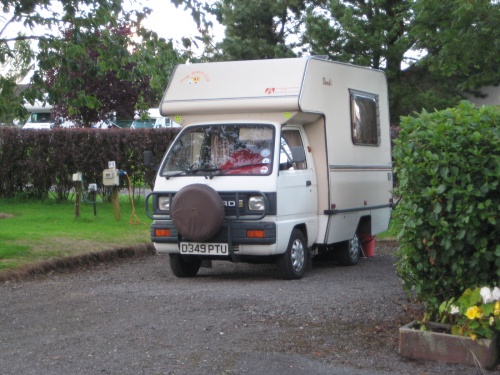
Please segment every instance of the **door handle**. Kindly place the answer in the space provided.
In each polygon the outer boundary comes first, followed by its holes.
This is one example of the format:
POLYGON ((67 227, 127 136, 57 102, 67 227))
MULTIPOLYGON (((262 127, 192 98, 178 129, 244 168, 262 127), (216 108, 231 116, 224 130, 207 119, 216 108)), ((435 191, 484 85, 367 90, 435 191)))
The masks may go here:
POLYGON ((312 186, 310 185, 312 184, 310 180, 307 180, 306 183, 306 187, 312 186))

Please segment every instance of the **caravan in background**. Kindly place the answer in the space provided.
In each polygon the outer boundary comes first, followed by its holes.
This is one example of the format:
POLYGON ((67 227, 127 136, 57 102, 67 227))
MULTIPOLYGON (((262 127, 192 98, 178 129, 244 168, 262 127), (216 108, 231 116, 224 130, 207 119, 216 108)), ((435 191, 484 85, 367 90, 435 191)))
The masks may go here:
POLYGON ((166 117, 161 116, 159 110, 159 108, 150 108, 148 112, 150 117, 155 120, 153 127, 154 128, 156 129, 161 128, 179 128, 182 126, 177 123, 166 117))
POLYGON ((56 125, 52 120, 51 112, 53 107, 44 100, 43 102, 37 101, 32 105, 28 103, 24 105, 25 109, 28 111, 29 115, 27 122, 23 125, 22 129, 51 129, 55 126, 70 128, 76 126, 73 122, 60 118, 56 125))

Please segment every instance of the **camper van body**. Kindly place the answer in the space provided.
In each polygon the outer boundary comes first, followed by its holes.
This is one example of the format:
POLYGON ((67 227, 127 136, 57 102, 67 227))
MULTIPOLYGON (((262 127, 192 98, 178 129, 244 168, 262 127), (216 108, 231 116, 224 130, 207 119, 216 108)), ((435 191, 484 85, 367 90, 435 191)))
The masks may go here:
MULTIPOLYGON (((41 102, 35 101, 36 102, 32 105, 28 103, 24 105, 25 109, 29 112, 29 116, 26 122, 23 126, 23 129, 52 129, 55 125, 52 120, 51 115, 52 110, 52 106, 45 101, 41 102)), ((56 126, 66 128, 70 128, 75 126, 73 122, 66 120, 61 118, 58 122, 56 126)))
POLYGON ((46 103, 41 103, 37 101, 32 105, 28 103, 25 107, 29 114, 28 119, 22 129, 52 129, 53 125, 51 117, 52 106, 46 103))
POLYGON ((385 75, 380 71, 311 57, 307 58, 209 63, 177 66, 160 105, 160 113, 180 124, 183 128, 168 150, 159 169, 153 191, 147 198, 147 213, 154 221, 151 226, 151 237, 157 251, 170 254, 172 269, 177 276, 195 276, 202 260, 223 259, 235 261, 277 260, 281 275, 288 279, 302 277, 312 254, 322 251, 338 250, 341 263, 352 265, 358 262, 361 236, 374 236, 388 228, 392 203, 392 174, 387 85, 385 75), (239 151, 247 155, 242 159, 235 156, 239 151))
POLYGON ((149 117, 154 120, 153 128, 155 129, 166 128, 174 128, 172 127, 180 128, 180 125, 171 120, 170 118, 166 117, 160 115, 160 112, 158 108, 152 108, 148 110, 149 117))

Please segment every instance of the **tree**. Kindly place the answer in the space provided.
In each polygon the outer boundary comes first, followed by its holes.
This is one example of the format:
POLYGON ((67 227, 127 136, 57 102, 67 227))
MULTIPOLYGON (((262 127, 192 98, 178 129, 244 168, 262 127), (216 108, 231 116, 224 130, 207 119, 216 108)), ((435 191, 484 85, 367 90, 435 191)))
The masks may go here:
MULTIPOLYGON (((307 6, 323 0, 290 0, 286 1, 260 0, 253 1, 237 0, 221 0, 213 2, 206 2, 195 0, 170 0, 177 6, 184 5, 185 10, 190 10, 200 32, 201 36, 194 39, 205 44, 205 53, 197 60, 243 60, 288 57, 293 57, 301 54, 300 50, 297 50, 299 40, 297 36, 301 33, 302 16, 307 6), (213 16, 221 24, 225 26, 225 36, 222 42, 214 43, 211 31, 213 24, 209 16, 213 16)), ((187 46, 196 41, 185 40, 187 46)))
MULTIPOLYGON (((2 79, 6 85, 8 80, 10 85, 15 84, 27 73, 26 67, 34 69, 38 58, 36 50, 40 46, 34 46, 29 42, 47 43, 60 38, 58 25, 69 25, 95 27, 115 18, 121 10, 121 3, 117 0, 100 0, 90 1, 62 0, 58 1, 48 0, 33 1, 29 0, 12 1, 6 0, 1 0, 2 8, 5 18, 5 22, 0 32, 0 62, 4 64, 8 63, 14 71, 18 68, 17 61, 23 60, 23 68, 18 70, 18 74, 7 76, 2 73, 2 79)), ((18 113, 23 111, 22 103, 24 98, 32 102, 36 99, 42 99, 43 93, 42 87, 36 85, 25 91, 18 99, 14 90, 9 98, 0 103, 2 111, 18 113), (16 108, 8 107, 8 102, 17 102, 16 108)))
MULTIPOLYGON (((44 91, 50 91, 49 102, 58 106, 60 112, 71 116, 86 124, 97 117, 102 118, 104 112, 111 108, 110 100, 104 105, 104 98, 110 98, 113 93, 105 92, 112 82, 112 90, 120 90, 117 82, 121 82, 121 91, 124 97, 128 89, 133 85, 137 101, 130 100, 119 107, 133 114, 134 108, 143 109, 158 99, 167 84, 169 72, 179 58, 169 43, 141 26, 141 20, 152 11, 147 8, 135 11, 123 11, 121 0, 42 0, 34 2, 30 0, 13 1, 1 0, 4 12, 10 15, 0 32, 0 62, 12 61, 17 56, 22 56, 33 73, 29 87, 18 99, 12 90, 2 90, 0 113, 13 109, 7 103, 16 102, 15 112, 22 112, 23 99, 32 102, 42 98, 44 91), (7 34, 8 28, 21 23, 27 33, 7 34), (18 48, 28 42, 37 43, 27 50, 18 48)), ((9 79, 9 88, 16 82, 18 77, 9 79)))
POLYGON ((464 0, 332 0, 319 12, 317 8, 309 9, 304 42, 309 44, 314 53, 327 54, 333 59, 385 70, 389 81, 391 118, 397 123, 400 116, 427 109, 443 109, 457 104, 464 96, 463 90, 498 83, 500 76, 499 30, 496 26, 500 20, 500 10, 498 2, 483 0, 470 1, 464 0), (416 59, 412 56, 423 51, 423 57, 416 59))
POLYGON ((69 118, 78 125, 88 126, 92 123, 114 116, 121 119, 133 119, 136 111, 140 111, 157 105, 166 86, 169 73, 177 60, 177 56, 170 43, 157 38, 156 34, 142 30, 140 42, 133 39, 135 35, 130 26, 124 24, 95 32, 85 32, 73 29, 64 31, 65 38, 57 42, 51 42, 46 46, 42 44, 44 49, 40 56, 42 60, 38 74, 47 90, 54 105, 53 117, 69 118))
MULTIPOLYGON (((23 118, 24 113, 22 105, 24 101, 20 97, 17 83, 25 77, 30 68, 31 56, 32 53, 28 43, 25 41, 18 41, 11 55, 10 63, 2 63, 2 74, 0 77, 0 124, 12 124, 17 119, 23 118)), ((3 47, 0 44, 0 49, 3 47)))
POLYGON ((217 47, 222 50, 224 59, 229 60, 245 60, 284 57, 292 57, 296 55, 293 50, 294 42, 287 42, 288 37, 297 33, 295 15, 300 14, 300 10, 304 5, 302 1, 291 1, 283 2, 272 0, 259 0, 250 2, 245 0, 222 0, 216 3, 212 11, 216 16, 218 21, 226 26, 225 38, 217 47))
POLYGON ((396 108, 400 107, 401 95, 394 88, 401 85, 402 73, 402 63, 406 61, 405 53, 412 48, 414 42, 408 32, 408 24, 412 16, 411 6, 413 2, 404 0, 382 0, 378 1, 350 0, 346 1, 332 0, 324 4, 320 12, 318 8, 309 8, 306 21, 306 31, 303 42, 311 46, 312 54, 326 54, 334 60, 366 66, 376 69, 384 69, 391 84, 390 99, 392 118, 396 115, 396 108))
POLYGON ((391 116, 394 122, 398 122, 400 116, 423 110, 442 109, 456 104, 463 98, 464 90, 477 89, 483 85, 496 84, 500 81, 500 30, 497 26, 500 20, 500 4, 495 0, 295 0, 281 2, 264 1, 248 2, 237 0, 220 0, 211 6, 196 0, 172 0, 193 9, 199 20, 204 20, 198 13, 203 12, 216 14, 219 21, 226 26, 226 37, 219 46, 221 50, 211 57, 217 59, 247 59, 289 56, 295 54, 328 55, 330 59, 385 70, 389 81, 391 116))
POLYGON ((417 40, 416 47, 427 50, 429 55, 421 63, 432 71, 446 77, 458 77, 459 88, 466 90, 476 90, 483 86, 500 83, 500 27, 500 2, 496 0, 477 0, 473 1, 457 0, 442 1, 438 0, 417 1, 414 7, 415 19, 412 32, 417 40))

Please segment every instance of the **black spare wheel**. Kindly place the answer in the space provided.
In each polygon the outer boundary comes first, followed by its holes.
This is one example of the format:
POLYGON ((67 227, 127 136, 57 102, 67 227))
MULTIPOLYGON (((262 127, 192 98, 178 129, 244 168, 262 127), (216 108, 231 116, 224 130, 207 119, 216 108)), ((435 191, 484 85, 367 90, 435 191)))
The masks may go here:
POLYGON ((190 241, 199 242, 206 241, 215 235, 219 230, 223 222, 225 213, 223 202, 217 192, 207 185, 201 184, 193 184, 184 187, 177 192, 172 201, 172 212, 171 216, 175 227, 181 235, 190 241))

